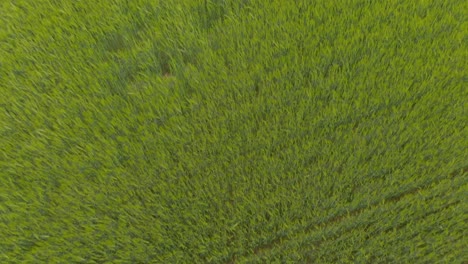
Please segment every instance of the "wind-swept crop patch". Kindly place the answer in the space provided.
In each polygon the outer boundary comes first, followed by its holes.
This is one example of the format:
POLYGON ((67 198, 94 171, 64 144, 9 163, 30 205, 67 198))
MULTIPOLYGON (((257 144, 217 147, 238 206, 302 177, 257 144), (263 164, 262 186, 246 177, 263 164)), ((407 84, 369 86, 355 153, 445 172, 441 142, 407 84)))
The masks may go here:
POLYGON ((6 263, 38 262, 92 263, 96 262, 153 263, 341 263, 436 262, 459 263, 466 261, 466 208, 467 140, 465 50, 464 1, 321 1, 239 0, 115 1, 105 4, 86 1, 64 2, 43 0, 35 1, 5 1, 0 4, 0 210, 0 261, 6 263))

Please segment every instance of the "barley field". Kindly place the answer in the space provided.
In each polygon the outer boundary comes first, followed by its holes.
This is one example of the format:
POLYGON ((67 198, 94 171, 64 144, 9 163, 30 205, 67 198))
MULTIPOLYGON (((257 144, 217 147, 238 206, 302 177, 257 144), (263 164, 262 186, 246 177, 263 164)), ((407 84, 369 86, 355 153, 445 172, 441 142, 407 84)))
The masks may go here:
POLYGON ((456 0, 373 1, 365 0, 114 0, 110 1, 4 0, 0 2, 0 263, 412 263, 468 263, 468 144, 467 85, 468 1, 456 0))

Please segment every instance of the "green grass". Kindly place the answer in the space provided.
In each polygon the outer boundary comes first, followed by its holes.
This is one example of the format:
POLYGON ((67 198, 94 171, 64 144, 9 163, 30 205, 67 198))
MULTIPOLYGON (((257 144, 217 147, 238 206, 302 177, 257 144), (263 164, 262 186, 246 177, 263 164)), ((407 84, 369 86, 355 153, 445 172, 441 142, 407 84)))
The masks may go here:
POLYGON ((468 29, 466 19, 467 1, 377 1, 355 0, 332 1, 238 0, 96 1, 0 1, 0 263, 464 263, 468 261, 467 246, 468 135, 466 105, 468 97, 466 64, 468 29))

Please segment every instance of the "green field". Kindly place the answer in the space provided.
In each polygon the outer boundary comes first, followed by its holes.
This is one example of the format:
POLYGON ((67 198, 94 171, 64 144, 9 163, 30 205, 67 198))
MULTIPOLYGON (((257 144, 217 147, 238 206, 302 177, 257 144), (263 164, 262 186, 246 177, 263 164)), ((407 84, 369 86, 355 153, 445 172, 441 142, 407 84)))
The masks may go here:
POLYGON ((468 263, 468 88, 468 1, 458 0, 371 1, 367 0, 116 0, 110 1, 4 0, 0 2, 0 263, 451 263, 468 263))

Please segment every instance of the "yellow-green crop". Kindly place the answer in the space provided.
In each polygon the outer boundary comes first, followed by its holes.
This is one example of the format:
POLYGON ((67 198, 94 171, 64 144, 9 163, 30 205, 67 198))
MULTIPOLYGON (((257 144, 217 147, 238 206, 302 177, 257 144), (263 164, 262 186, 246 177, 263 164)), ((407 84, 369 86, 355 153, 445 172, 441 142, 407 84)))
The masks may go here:
POLYGON ((463 263, 467 261, 467 178, 468 159, 467 70, 467 1, 419 0, 410 1, 324 0, 122 0, 106 1, 0 0, 0 263, 463 263))

